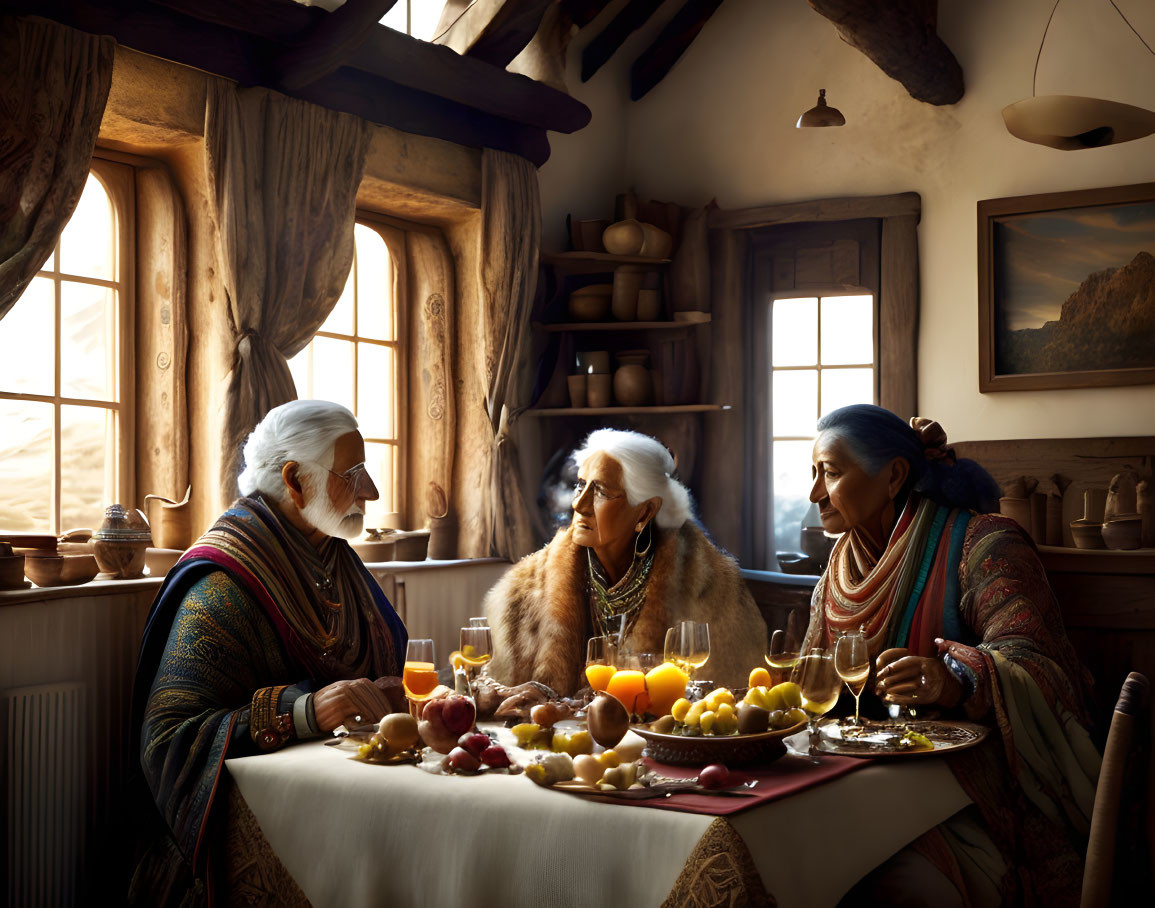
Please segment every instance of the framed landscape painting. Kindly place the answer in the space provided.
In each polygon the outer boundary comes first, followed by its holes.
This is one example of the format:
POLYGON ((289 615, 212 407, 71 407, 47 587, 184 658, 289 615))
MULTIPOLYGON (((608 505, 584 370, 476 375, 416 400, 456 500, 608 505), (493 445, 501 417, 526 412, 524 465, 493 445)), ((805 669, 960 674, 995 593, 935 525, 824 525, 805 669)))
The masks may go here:
POLYGON ((1155 383, 1155 182, 1130 186, 987 200, 978 202, 979 320, 980 334, 979 365, 980 391, 1056 389, 1155 383))

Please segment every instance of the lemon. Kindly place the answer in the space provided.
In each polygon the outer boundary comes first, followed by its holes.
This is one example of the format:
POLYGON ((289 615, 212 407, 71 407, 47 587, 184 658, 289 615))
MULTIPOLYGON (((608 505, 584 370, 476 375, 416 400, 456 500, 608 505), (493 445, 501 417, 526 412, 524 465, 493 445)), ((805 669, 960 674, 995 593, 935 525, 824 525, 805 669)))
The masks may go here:
POLYGON ((691 703, 686 698, 680 698, 673 703, 671 709, 671 714, 675 721, 679 723, 683 723, 691 707, 691 703))

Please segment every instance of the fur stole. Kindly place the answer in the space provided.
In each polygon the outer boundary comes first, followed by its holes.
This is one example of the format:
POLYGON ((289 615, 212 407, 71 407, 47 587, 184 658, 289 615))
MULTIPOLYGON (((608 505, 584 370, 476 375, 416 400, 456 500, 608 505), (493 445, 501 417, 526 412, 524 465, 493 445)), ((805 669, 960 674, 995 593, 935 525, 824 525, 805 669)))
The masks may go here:
MULTIPOLYGON (((494 656, 487 672, 499 681, 512 685, 531 680, 541 681, 566 697, 584 685, 585 643, 592 634, 587 581, 586 549, 573 542, 571 527, 560 530, 548 545, 518 562, 488 593, 483 604, 492 631, 494 656)), ((682 619, 709 622, 712 657, 697 675, 728 687, 745 687, 749 670, 763 662, 767 639, 766 625, 732 558, 716 549, 697 525, 689 521, 676 531, 655 528, 656 557, 647 586, 646 600, 625 644, 629 650, 662 654, 666 630, 682 619)))

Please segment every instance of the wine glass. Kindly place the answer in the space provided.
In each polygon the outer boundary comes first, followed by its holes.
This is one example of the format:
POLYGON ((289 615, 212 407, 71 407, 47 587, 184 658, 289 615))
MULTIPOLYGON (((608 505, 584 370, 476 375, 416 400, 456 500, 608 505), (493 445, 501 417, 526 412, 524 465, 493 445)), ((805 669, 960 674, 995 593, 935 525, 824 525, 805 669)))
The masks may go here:
POLYGON ((605 690, 611 677, 617 672, 618 652, 616 637, 610 636, 600 636, 588 639, 585 671, 586 677, 592 690, 597 691, 605 690))
POLYGON ((838 675, 845 683, 855 699, 855 712, 853 724, 860 725, 859 707, 860 695, 870 675, 870 662, 866 638, 862 630, 858 628, 839 637, 835 645, 835 667, 838 675))
POLYGON ((701 667, 708 661, 710 654, 709 630, 707 623, 695 622, 686 620, 667 630, 663 654, 664 660, 673 663, 692 679, 696 670, 701 667))
POLYGON ((771 684, 778 684, 790 677, 798 661, 799 652, 806 630, 803 619, 804 609, 791 609, 782 627, 776 629, 772 632, 765 660, 771 671, 771 684))
POLYGON ((805 651, 800 657, 794 671, 793 679, 800 687, 802 699, 802 708, 809 718, 808 727, 810 734, 810 750, 813 755, 817 750, 818 721, 833 708, 839 697, 841 681, 835 668, 834 652, 829 649, 814 647, 805 651))
POLYGON ((478 616, 476 617, 469 617, 469 623, 470 627, 489 627, 487 616, 478 616))
POLYGON ((490 628, 486 626, 471 626, 460 629, 460 647, 457 658, 465 672, 469 690, 472 692, 480 669, 492 659, 492 644, 490 628))
POLYGON ((427 639, 409 639, 402 675, 403 688, 411 706, 411 713, 416 711, 416 704, 427 699, 438 685, 438 675, 434 655, 434 640, 427 639))

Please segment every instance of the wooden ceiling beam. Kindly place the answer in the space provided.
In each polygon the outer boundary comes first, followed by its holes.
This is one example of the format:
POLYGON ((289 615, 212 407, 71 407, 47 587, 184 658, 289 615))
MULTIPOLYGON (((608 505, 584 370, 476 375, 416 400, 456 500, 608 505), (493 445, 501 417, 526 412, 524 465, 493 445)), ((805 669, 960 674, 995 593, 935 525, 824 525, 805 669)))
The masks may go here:
POLYGON ((642 26, 662 4, 662 0, 631 0, 614 18, 583 50, 582 57, 581 81, 588 81, 613 55, 629 37, 632 33, 642 26))
POLYGON ((631 100, 639 100, 661 81, 693 41, 723 0, 686 0, 685 4, 664 27, 653 43, 634 63, 631 69, 631 100))
POLYGON ((503 69, 527 46, 536 33, 547 10, 556 0, 449 0, 444 7, 435 42, 452 48, 460 54, 472 57, 503 69))
POLYGON ((813 9, 833 23, 842 39, 868 57, 885 73, 900 82, 915 99, 937 105, 953 104, 961 99, 965 89, 962 69, 951 51, 935 32, 936 8, 933 0, 808 0, 813 9))
POLYGON ((304 41, 283 51, 270 63, 278 82, 286 90, 299 89, 338 69, 357 46, 366 39, 379 21, 395 4, 398 0, 346 0, 345 3, 320 20, 304 41))

